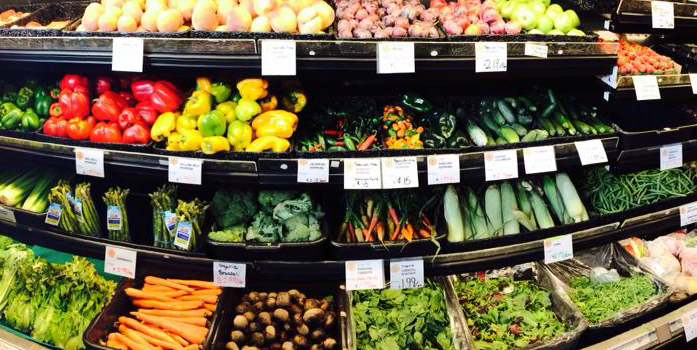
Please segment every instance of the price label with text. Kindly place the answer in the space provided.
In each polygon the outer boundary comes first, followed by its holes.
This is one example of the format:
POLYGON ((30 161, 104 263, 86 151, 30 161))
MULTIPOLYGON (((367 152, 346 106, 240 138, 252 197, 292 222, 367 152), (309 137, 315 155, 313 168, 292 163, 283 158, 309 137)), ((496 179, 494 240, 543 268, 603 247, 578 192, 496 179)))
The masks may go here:
POLYGON ((428 184, 431 185, 458 183, 460 182, 460 162, 458 154, 448 154, 446 155, 431 155, 427 157, 427 170, 428 184))
POLYGON ((245 288, 246 286, 246 264, 232 263, 215 261, 213 265, 213 281, 216 286, 222 287, 245 288))
POLYGON ((663 170, 681 167, 683 164, 682 143, 677 144, 668 145, 661 147, 660 152, 660 169, 663 170))
POLYGON ((383 181, 382 188, 385 189, 410 188, 414 188, 419 186, 418 178, 417 161, 417 157, 392 157, 388 158, 381 158, 382 176, 383 181))
POLYGON ((697 74, 689 74, 689 76, 691 84, 693 94, 697 94, 697 74))
POLYGON ((650 75, 644 75, 642 76, 632 76, 634 86, 637 100, 639 101, 648 100, 660 100, 661 98, 660 91, 658 86, 658 82, 656 76, 650 75))
POLYGON ((112 47, 112 71, 134 72, 143 73, 144 42, 142 38, 136 38, 119 37, 113 38, 112 47))
POLYGON ((62 212, 62 208, 60 204, 56 203, 51 203, 48 208, 45 220, 45 224, 46 223, 53 226, 58 226, 62 212))
POLYGON ((664 1, 651 1, 652 19, 652 28, 661 29, 675 29, 674 18, 674 7, 672 2, 664 1))
POLYGON ((99 177, 104 177, 104 154, 103 150, 83 148, 75 148, 76 173, 80 175, 85 175, 99 177))
POLYGON ((262 76, 296 76, 296 42, 292 40, 261 40, 261 64, 262 76))
POLYGON ((4 340, 0 340, 0 350, 22 350, 22 348, 14 345, 4 340))
POLYGON ((572 235, 568 233, 567 235, 559 236, 551 238, 545 239, 543 243, 544 247, 544 254, 545 264, 549 264, 573 258, 573 250, 572 235))
POLYGON ((16 219, 13 211, 3 206, 0 206, 0 220, 12 223, 16 223, 16 219))
POLYGON ((137 252, 134 250, 110 246, 106 246, 104 264, 104 272, 107 273, 129 278, 135 278, 136 272, 136 266, 137 252))
POLYGON ((345 261, 346 290, 376 289, 380 289, 384 288, 384 272, 383 261, 379 259, 374 260, 365 260, 345 261))
POLYGON ((518 178, 518 171, 517 150, 503 150, 501 151, 484 152, 485 168, 485 177, 486 181, 492 181, 509 179, 514 178, 518 178))
POLYGON ((542 58, 548 58, 548 46, 543 43, 538 43, 526 42, 525 44, 524 53, 526 56, 530 56, 542 58))
POLYGON ((377 45, 377 73, 380 74, 407 73, 415 73, 415 65, 414 42, 379 42, 377 45))
POLYGON ((682 315, 681 319, 687 342, 689 342, 697 337, 697 308, 682 315))
POLYGON ((575 142, 575 146, 579 155, 580 161, 583 166, 588 165, 608 162, 607 155, 605 151, 601 139, 592 139, 594 140, 579 141, 575 142))
POLYGON ((168 176, 168 182, 188 184, 201 185, 202 169, 203 160, 199 159, 176 157, 169 157, 168 176))
POLYGON ((530 147, 523 149, 524 163, 526 174, 531 174, 557 171, 557 167, 554 146, 540 146, 538 147, 530 147))
POLYGON ((379 158, 356 158, 354 159, 344 159, 344 189, 381 189, 382 185, 381 162, 379 158))
POLYGON ((693 202, 691 203, 685 204, 679 207, 680 217, 680 225, 683 227, 697 222, 697 202, 693 202))
POLYGON ((329 183, 329 159, 298 159, 297 168, 297 183, 329 183))
POLYGON ((475 73, 490 72, 503 72, 507 71, 507 44, 502 42, 475 42, 475 73))
POLYGON ((181 221, 177 223, 174 239, 174 245, 184 250, 188 250, 191 240, 193 232, 191 222, 187 221, 181 221))
POLYGON ((390 289, 397 289, 420 288, 424 287, 424 265, 422 259, 406 259, 402 260, 390 260, 390 289))

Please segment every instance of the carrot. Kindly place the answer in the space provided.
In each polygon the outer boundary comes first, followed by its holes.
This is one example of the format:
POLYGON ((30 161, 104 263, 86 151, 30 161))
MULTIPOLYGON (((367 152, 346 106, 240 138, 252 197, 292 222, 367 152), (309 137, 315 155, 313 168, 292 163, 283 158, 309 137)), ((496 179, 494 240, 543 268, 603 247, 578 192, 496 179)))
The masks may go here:
POLYGON ((209 281, 193 280, 166 279, 169 281, 183 285, 193 287, 204 289, 220 289, 220 287, 215 285, 214 283, 209 281))
POLYGON ((128 350, 128 347, 116 340, 107 340, 106 345, 108 347, 116 349, 124 350, 128 350))
POLYGON ((204 306, 205 309, 210 311, 213 312, 216 310, 216 304, 213 304, 205 303, 204 306))
POLYGON ((188 346, 184 348, 182 349, 184 350, 197 350, 199 349, 199 345, 195 344, 193 344, 188 346))
POLYGON ((149 276, 145 277, 145 282, 151 284, 165 286, 176 289, 180 290, 184 290, 188 292, 192 292, 195 290, 194 289, 184 285, 174 282, 160 278, 152 276, 149 276))
POLYGON ((123 335, 135 342, 146 346, 152 347, 153 343, 152 345, 148 342, 140 335, 143 333, 140 333, 123 325, 119 325, 119 332, 123 335))
POLYGON ((364 139, 361 143, 357 148, 357 150, 365 150, 369 148, 371 144, 375 141, 376 136, 375 134, 371 134, 371 135, 364 139))
MULTIPOLYGON (((129 296, 133 298, 146 299, 157 300, 166 302, 175 301, 177 300, 171 297, 167 297, 157 292, 146 292, 133 288, 126 288, 125 293, 129 296)), ((186 293, 185 291, 179 291, 186 293)))
POLYGON ((138 309, 138 312, 149 315, 167 317, 204 317, 209 316, 213 313, 205 309, 200 309, 181 311, 168 310, 150 309, 138 309))
POLYGON ((137 299, 132 301, 133 305, 140 308, 151 308, 165 310, 190 310, 197 309, 204 305, 202 301, 178 301, 164 302, 155 300, 141 299, 137 299))
POLYGON ((199 344, 203 343, 208 332, 208 328, 196 326, 160 317, 142 314, 137 314, 136 317, 140 320, 157 326, 163 329, 179 335, 188 341, 195 344, 199 344))
MULTIPOLYGON (((206 327, 207 323, 207 319, 204 317, 170 317, 158 316, 156 317, 160 317, 163 319, 175 321, 202 327, 206 327)), ((139 313, 135 312, 131 312, 131 314, 137 317, 139 313)))
POLYGON ((179 297, 178 296, 178 300, 189 301, 193 301, 197 300, 202 301, 208 303, 216 303, 218 299, 218 297, 213 295, 187 295, 179 297))
POLYGON ((116 333, 116 337, 118 341, 119 342, 127 346, 129 349, 134 350, 151 350, 154 348, 151 346, 146 344, 146 345, 138 343, 123 335, 118 333, 116 333))
POLYGON ((419 228, 419 234, 424 238, 429 238, 430 236, 430 232, 425 229, 421 228, 420 230, 419 228))
POLYGON ((400 226, 398 223, 396 226, 395 224, 395 229, 393 233, 391 234, 390 239, 392 241, 396 240, 399 235, 400 231, 400 226))
POLYGON ((156 285, 148 284, 146 283, 142 288, 143 291, 158 292, 167 292, 176 291, 178 290, 170 287, 160 285, 156 285))
POLYGON ((348 229, 350 234, 349 237, 349 242, 353 242, 357 241, 357 239, 354 230, 353 224, 349 222, 348 225, 348 229))
POLYGON ((381 221, 377 224, 376 228, 376 232, 378 239, 382 242, 384 238, 384 230, 382 221, 381 221))
POLYGON ((190 345, 189 342, 180 336, 176 334, 170 333, 172 332, 167 332, 167 334, 177 341, 179 344, 186 347, 186 346, 190 345))
POLYGON ((380 210, 380 204, 376 205, 376 207, 372 217, 367 230, 366 236, 370 237, 372 233, 372 232, 377 224, 380 210))
POLYGON ((222 292, 223 291, 219 288, 217 289, 207 289, 197 290, 191 293, 191 295, 213 295, 217 296, 221 294, 222 292))
POLYGON ((391 205, 388 205, 388 211, 395 225, 395 226, 399 226, 399 220, 397 216, 396 211, 391 205))
POLYGON ((155 346, 159 346, 168 349, 176 350, 180 350, 184 348, 178 343, 174 342, 169 342, 154 338, 136 330, 129 328, 122 324, 119 327, 119 331, 128 337, 127 333, 131 333, 135 332, 141 338, 151 345, 155 346))
POLYGON ((122 316, 118 318, 119 323, 123 324, 131 328, 139 331, 154 338, 171 343, 178 342, 161 330, 159 329, 148 326, 134 319, 127 317, 122 316))

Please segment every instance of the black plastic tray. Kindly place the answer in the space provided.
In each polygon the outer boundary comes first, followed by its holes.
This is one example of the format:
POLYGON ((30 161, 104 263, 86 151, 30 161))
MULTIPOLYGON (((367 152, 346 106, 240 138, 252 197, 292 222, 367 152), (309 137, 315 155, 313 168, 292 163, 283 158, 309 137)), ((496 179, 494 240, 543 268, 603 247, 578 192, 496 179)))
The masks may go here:
POLYGON ((38 131, 30 135, 33 133, 24 133, 23 138, 27 138, 38 141, 72 146, 77 147, 81 147, 123 151, 135 152, 152 153, 152 142, 145 144, 106 143, 94 142, 87 140, 76 140, 68 138, 59 137, 46 135, 38 131))
POLYGON ((327 29, 331 29, 329 33, 311 34, 278 33, 274 32, 267 33, 253 32, 216 31, 203 31, 191 30, 191 38, 222 39, 276 39, 299 40, 332 40, 334 37, 332 29, 333 29, 333 24, 327 29))
MULTIPOLYGON (((331 257, 338 260, 369 259, 381 259, 435 255, 438 252, 439 248, 434 242, 429 239, 416 239, 411 242, 403 241, 391 241, 382 243, 380 242, 370 242, 348 243, 332 241, 329 249, 331 257)), ((435 238, 442 247, 445 241, 444 237, 435 238)))
MULTIPOLYGON (((202 279, 212 280, 212 270, 202 277, 201 271, 191 270, 193 269, 177 270, 166 269, 166 267, 154 268, 150 266, 138 267, 138 281, 129 278, 125 278, 119 283, 111 300, 99 314, 90 324, 83 336, 83 340, 87 349, 96 350, 114 350, 101 343, 107 336, 111 332, 116 330, 115 324, 120 316, 129 316, 128 312, 135 309, 130 302, 130 298, 125 293, 125 288, 140 288, 143 284, 142 278, 146 275, 154 275, 165 278, 202 279)), ((217 328, 221 320, 221 313, 222 305, 226 303, 229 291, 225 288, 219 297, 216 310, 209 319, 210 323, 209 332, 202 346, 202 350, 210 350, 214 344, 213 340, 214 336, 214 329, 217 328)))
MULTIPOLYGON (((517 34, 513 35, 507 34, 496 35, 492 34, 472 36, 473 35, 447 35, 448 40, 452 41, 473 42, 524 42, 528 41, 541 42, 596 42, 599 36, 595 34, 588 34, 584 36, 557 35, 535 34, 517 34)), ((583 33, 590 33, 590 29, 585 29, 583 33)))
POLYGON ((0 12, 3 12, 7 10, 12 10, 24 12, 29 12, 29 15, 24 16, 12 22, 6 24, 0 25, 0 28, 9 28, 13 25, 18 23, 22 20, 24 20, 31 16, 34 12, 46 6, 42 4, 25 4, 23 5, 4 5, 0 6, 0 12))
POLYGON ((46 227, 50 225, 45 224, 45 219, 47 212, 38 213, 18 208, 6 206, 0 204, 4 208, 12 211, 15 217, 16 223, 29 226, 36 227, 46 227))
POLYGON ((53 37, 60 36, 62 29, 67 28, 71 23, 80 18, 84 10, 88 3, 79 3, 61 2, 59 3, 52 3, 35 11, 31 15, 22 18, 12 23, 12 25, 24 25, 31 21, 37 21, 43 25, 47 25, 53 21, 69 21, 66 25, 59 29, 41 29, 21 28, 13 29, 9 27, 4 28, 0 28, 0 36, 33 37, 53 37))
POLYGON ((613 126, 617 129, 620 136, 621 149, 623 150, 657 146, 687 141, 695 138, 697 131, 697 120, 686 112, 674 107, 669 107, 659 101, 658 103, 640 104, 632 103, 631 105, 623 104, 615 107, 619 109, 613 116, 613 126), (637 127, 638 123, 651 117, 652 121, 646 121, 646 123, 656 123, 637 130, 627 130, 627 126, 632 126, 637 127), (661 117, 657 118, 650 113, 653 110, 661 110, 661 117), (648 113, 638 114, 640 110, 649 111, 648 113), (632 112, 637 110, 637 114, 632 112))

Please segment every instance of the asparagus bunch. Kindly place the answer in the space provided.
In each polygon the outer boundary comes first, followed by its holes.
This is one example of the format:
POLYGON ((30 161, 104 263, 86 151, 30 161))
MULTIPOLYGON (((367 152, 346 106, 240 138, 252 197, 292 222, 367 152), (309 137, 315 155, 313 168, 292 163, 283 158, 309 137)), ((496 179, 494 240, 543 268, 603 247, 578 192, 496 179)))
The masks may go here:
POLYGON ((172 248, 173 236, 173 232, 168 231, 165 214, 168 211, 173 212, 176 198, 177 186, 170 184, 164 184, 154 192, 149 194, 153 211, 153 225, 154 247, 172 248))
POLYGON ((92 199, 90 191, 90 183, 78 183, 75 188, 76 210, 76 214, 79 231, 83 234, 97 237, 101 236, 100 221, 97 214, 96 208, 92 199), (77 208, 77 203, 80 203, 81 208, 77 208))
POLYGON ((127 212, 125 204, 126 199, 130 191, 129 189, 122 189, 119 187, 114 188, 109 188, 103 196, 103 202, 108 206, 107 213, 111 210, 117 210, 120 215, 120 220, 113 217, 111 218, 107 214, 107 221, 108 239, 129 242, 131 241, 130 233, 129 229, 127 212))
POLYGON ((56 186, 51 189, 48 195, 48 199, 50 203, 58 203, 61 207, 61 213, 58 225, 58 227, 67 232, 74 233, 80 232, 78 226, 78 221, 74 211, 73 204, 70 199, 71 187, 67 181, 61 179, 56 186))
POLYGON ((208 207, 207 203, 196 198, 192 201, 187 202, 185 201, 179 200, 176 210, 176 213, 179 224, 177 225, 186 225, 186 223, 191 224, 191 229, 188 243, 185 248, 177 246, 178 248, 190 251, 193 251, 196 247, 201 238, 202 234, 201 228, 205 218, 205 213, 208 207))

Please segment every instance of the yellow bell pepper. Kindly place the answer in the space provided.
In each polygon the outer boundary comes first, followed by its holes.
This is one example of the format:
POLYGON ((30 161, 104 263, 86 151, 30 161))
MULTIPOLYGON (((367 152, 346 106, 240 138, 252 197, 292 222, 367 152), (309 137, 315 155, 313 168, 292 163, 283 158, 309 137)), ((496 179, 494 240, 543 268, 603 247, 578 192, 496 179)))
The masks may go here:
POLYGON ((201 149, 201 145, 203 137, 200 131, 193 129, 185 130, 180 134, 180 138, 178 144, 179 149, 182 151, 196 151, 201 149))
POLYGON ((198 116, 210 112, 212 103, 212 98, 210 93, 202 90, 195 90, 189 98, 185 105, 183 113, 185 115, 189 115, 198 116))
POLYGON ((196 90, 200 90, 205 91, 210 93, 211 89, 211 84, 212 86, 210 79, 207 77, 199 77, 197 78, 196 79, 196 90))
POLYGON ((269 93, 265 90, 268 88, 268 82, 263 79, 245 79, 237 83, 236 87, 242 97, 248 99, 252 100, 256 100, 264 97, 269 93))
POLYGON ((298 89, 293 89, 283 95, 281 99, 281 103, 284 109, 291 112, 295 113, 299 113, 303 110, 307 103, 307 97, 303 91, 298 89))
POLYGON ((182 134, 184 130, 189 130, 196 129, 197 127, 197 118, 196 116, 188 115, 182 115, 177 118, 176 123, 176 131, 180 134, 182 134))
POLYGON ((209 136, 202 139, 201 145, 201 149, 204 154, 213 154, 222 151, 230 151, 230 145, 228 141, 225 137, 221 136, 209 136))
POLYGON ((176 121, 178 114, 179 113, 167 112, 158 116, 156 120, 151 129, 151 137, 154 141, 158 142, 163 141, 166 137, 170 136, 170 133, 175 129, 176 121))
POLYGON ((290 147, 290 142, 286 139, 274 136, 265 136, 255 139, 244 151, 251 152, 262 152, 268 150, 275 152, 284 152, 290 147))
POLYGON ((232 122, 228 127, 227 133, 227 137, 229 142, 235 151, 243 151, 246 147, 250 145, 252 138, 252 130, 251 126, 247 123, 238 120, 232 122))
POLYGON ((263 112, 265 112, 273 110, 278 106, 278 101, 275 95, 269 95, 261 100, 259 103, 261 107, 263 112))
POLYGON ((298 118, 295 114, 281 110, 275 110, 271 111, 265 112, 254 118, 252 122, 252 127, 255 131, 257 137, 268 136, 276 136, 284 138, 288 138, 291 137, 297 126, 298 118))
POLYGON ((180 151, 179 146, 180 136, 177 132, 173 132, 168 136, 167 141, 167 145, 166 149, 168 150, 175 151, 180 151))
POLYGON ((235 112, 235 108, 238 104, 232 101, 227 101, 217 105, 215 109, 216 110, 224 114, 226 118, 227 124, 231 123, 237 119, 235 112))

